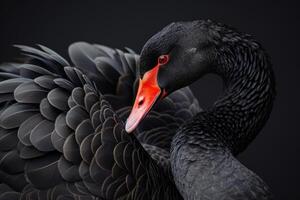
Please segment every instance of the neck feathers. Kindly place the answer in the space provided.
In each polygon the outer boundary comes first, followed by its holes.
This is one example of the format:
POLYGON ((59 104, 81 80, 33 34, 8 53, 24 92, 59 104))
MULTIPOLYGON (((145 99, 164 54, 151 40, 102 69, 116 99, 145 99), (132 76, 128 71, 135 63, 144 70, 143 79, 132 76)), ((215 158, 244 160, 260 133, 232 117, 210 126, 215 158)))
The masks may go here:
POLYGON ((214 107, 209 110, 199 113, 194 118, 182 125, 172 140, 171 151, 171 164, 176 184, 183 196, 187 199, 200 199, 199 197, 211 199, 220 199, 225 196, 234 199, 242 197, 244 199, 270 199, 270 194, 268 188, 262 180, 236 160, 234 156, 245 149, 249 143, 253 140, 266 122, 270 114, 273 104, 275 93, 274 78, 270 63, 266 54, 259 44, 252 40, 249 36, 240 34, 227 28, 216 25, 215 31, 211 31, 213 36, 219 39, 214 39, 215 54, 211 57, 214 62, 212 72, 220 75, 223 79, 226 88, 224 94, 219 100, 215 102, 214 107), (222 38, 218 38, 221 34, 222 38))
POLYGON ((211 109, 200 113, 188 122, 184 124, 179 132, 191 143, 201 143, 201 145, 213 145, 216 143, 221 143, 229 149, 234 155, 244 150, 247 146, 256 136, 266 122, 271 112, 275 95, 275 85, 273 72, 268 57, 262 48, 254 41, 244 39, 238 41, 219 45, 216 56, 217 60, 212 72, 217 74, 222 77, 225 85, 225 90, 223 96, 217 100, 211 109))
POLYGON ((264 51, 260 48, 258 44, 252 41, 246 40, 243 45, 234 45, 230 46, 225 49, 220 51, 220 55, 219 68, 214 72, 218 74, 223 78, 226 88, 223 97, 216 101, 214 107, 208 112, 210 117, 220 128, 219 135, 221 135, 226 141, 227 146, 231 149, 234 154, 238 153, 245 149, 248 144, 252 141, 265 124, 271 112, 275 95, 274 75, 268 57, 264 51), (231 54, 230 58, 227 56, 231 54))

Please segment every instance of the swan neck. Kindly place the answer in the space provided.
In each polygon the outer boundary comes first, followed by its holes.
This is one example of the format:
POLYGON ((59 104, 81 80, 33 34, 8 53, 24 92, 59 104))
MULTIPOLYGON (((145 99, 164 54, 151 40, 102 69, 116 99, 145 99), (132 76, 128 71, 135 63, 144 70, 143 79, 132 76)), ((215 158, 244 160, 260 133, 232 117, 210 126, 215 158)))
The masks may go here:
MULTIPOLYGON (((251 141, 255 138, 266 122, 271 112, 275 95, 275 87, 273 71, 267 55, 260 45, 247 36, 232 31, 224 32, 220 38, 218 33, 213 36, 220 39, 214 40, 214 50, 210 57, 210 73, 214 73, 218 75, 223 79, 225 87, 223 95, 216 101, 211 109, 199 113, 191 119, 183 124, 178 130, 171 143, 171 165, 176 185, 185 199, 200 199, 199 197, 216 197, 211 199, 220 199, 222 196, 213 196, 221 191, 229 191, 224 189, 223 186, 233 184, 237 190, 236 194, 243 195, 251 190, 240 189, 236 184, 240 177, 247 175, 247 180, 255 180, 258 184, 252 182, 246 183, 254 187, 253 191, 259 194, 260 188, 264 188, 264 183, 256 176, 236 160, 235 156, 246 148, 251 141)), ((262 196, 268 193, 267 190, 262 192, 262 196)))
MULTIPOLYGON (((270 115, 273 105, 275 94, 274 77, 271 65, 265 52, 259 48, 250 48, 245 49, 241 47, 240 48, 236 48, 234 54, 239 56, 232 57, 230 62, 221 60, 218 69, 220 70, 215 72, 221 76, 224 81, 225 89, 224 94, 214 104, 213 108, 207 111, 207 118, 215 123, 217 135, 229 148, 234 154, 236 154, 244 150, 253 139, 254 139, 265 124, 270 115)), ((219 58, 225 59, 224 56, 219 58)))

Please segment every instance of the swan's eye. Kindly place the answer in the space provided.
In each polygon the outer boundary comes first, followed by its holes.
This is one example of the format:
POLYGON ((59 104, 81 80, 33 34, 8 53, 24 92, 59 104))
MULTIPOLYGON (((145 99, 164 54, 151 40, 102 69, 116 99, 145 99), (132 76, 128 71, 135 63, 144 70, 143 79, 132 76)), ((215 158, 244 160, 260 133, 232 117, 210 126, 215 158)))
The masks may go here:
POLYGON ((158 64, 163 65, 167 63, 168 63, 169 59, 169 56, 167 55, 162 55, 158 57, 158 64))

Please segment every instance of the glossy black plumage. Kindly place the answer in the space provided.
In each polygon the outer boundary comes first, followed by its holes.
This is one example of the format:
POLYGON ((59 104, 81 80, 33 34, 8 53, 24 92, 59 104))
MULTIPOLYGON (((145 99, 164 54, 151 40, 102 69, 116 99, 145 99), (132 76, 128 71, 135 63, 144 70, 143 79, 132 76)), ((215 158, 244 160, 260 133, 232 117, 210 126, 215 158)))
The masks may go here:
POLYGON ((193 116, 200 111, 197 101, 188 88, 181 89, 157 105, 139 128, 134 135, 128 135, 124 130, 123 120, 128 116, 135 92, 136 67, 140 58, 131 50, 124 51, 116 50, 100 45, 93 45, 81 42, 70 45, 69 52, 73 65, 51 50, 43 46, 38 49, 25 46, 18 46, 29 61, 21 64, 14 63, 2 64, 0 74, 1 78, 0 87, 1 110, 0 117, 1 134, 0 141, 0 199, 150 199, 172 199, 181 198, 173 182, 169 169, 169 151, 171 140, 176 130, 183 121, 193 116))
POLYGON ((275 95, 275 82, 271 64, 265 51, 258 42, 249 35, 241 33, 228 26, 208 20, 172 23, 154 36, 147 42, 142 51, 140 68, 141 73, 146 70, 151 60, 155 60, 154 54, 169 54, 170 62, 161 68, 158 75, 158 81, 160 88, 170 92, 187 85, 208 73, 214 73, 220 76, 224 82, 224 93, 215 103, 213 107, 196 115, 181 126, 177 131, 172 140, 170 161, 175 182, 177 187, 184 199, 208 199, 212 200, 227 199, 272 199, 272 194, 264 181, 238 161, 235 156, 246 148, 251 141, 255 138, 266 122, 271 112, 275 95))
POLYGON ((125 52, 98 45, 79 43, 70 46, 69 53, 75 67, 71 67, 67 61, 48 48, 41 46, 42 51, 34 48, 19 46, 31 61, 25 64, 9 64, 1 66, 0 98, 2 105, 0 116, 1 135, 0 142, 4 145, 1 150, 0 170, 2 198, 9 198, 56 199, 60 198, 87 199, 133 199, 220 199, 271 199, 272 196, 266 184, 256 175, 236 160, 235 156, 246 148, 259 132, 269 117, 272 108, 275 92, 273 72, 267 55, 261 46, 251 36, 244 34, 224 25, 207 20, 172 23, 147 41, 141 53, 141 61, 130 49, 125 52), (159 87, 171 95, 160 101, 156 105, 137 129, 135 135, 125 134, 123 122, 130 112, 137 86, 136 75, 140 77, 154 65, 158 56, 165 54, 170 55, 170 62, 159 70, 157 80, 159 87), (216 73, 223 78, 225 86, 224 94, 211 109, 201 112, 197 101, 187 87, 179 90, 207 73, 216 73))

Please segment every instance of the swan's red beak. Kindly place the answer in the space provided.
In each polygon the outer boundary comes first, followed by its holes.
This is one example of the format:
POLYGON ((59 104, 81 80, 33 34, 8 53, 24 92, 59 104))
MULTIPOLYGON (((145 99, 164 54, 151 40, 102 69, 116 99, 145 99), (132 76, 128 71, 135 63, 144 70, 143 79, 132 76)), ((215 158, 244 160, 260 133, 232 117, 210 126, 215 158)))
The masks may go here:
POLYGON ((139 86, 135 101, 133 107, 129 116, 126 122, 125 130, 129 133, 133 131, 147 114, 158 99, 161 93, 161 89, 158 84, 157 79, 158 72, 159 68, 159 64, 152 69, 144 74, 143 78, 139 80, 139 86))

